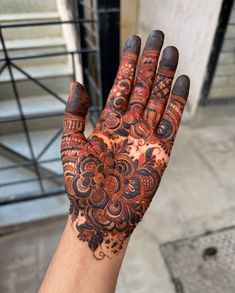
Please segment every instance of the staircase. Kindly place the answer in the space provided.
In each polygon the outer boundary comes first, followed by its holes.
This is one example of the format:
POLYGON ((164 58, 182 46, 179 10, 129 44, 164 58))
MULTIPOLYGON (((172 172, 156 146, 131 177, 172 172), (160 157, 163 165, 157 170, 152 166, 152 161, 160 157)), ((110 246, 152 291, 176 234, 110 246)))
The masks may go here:
MULTIPOLYGON (((59 151, 60 129, 62 125, 62 118, 64 106, 70 83, 73 77, 70 55, 61 55, 59 56, 30 59, 15 60, 11 61, 26 73, 26 75, 12 66, 12 71, 21 102, 22 109, 29 135, 27 139, 25 128, 19 108, 16 101, 8 68, 6 67, 0 75, 0 167, 6 167, 4 171, 0 169, 0 200, 7 197, 16 198, 20 195, 31 194, 38 194, 63 187, 62 177, 50 179, 55 175, 62 175, 62 170, 60 160, 55 160, 60 157, 59 151), (40 156, 37 168, 43 179, 41 185, 37 178, 34 164, 31 164, 34 157, 40 156), (60 101, 42 88, 37 84, 41 84, 60 97, 60 101), (28 138, 30 139, 34 154, 30 151, 28 138), (24 165, 17 168, 12 167, 19 163, 24 165), (8 186, 9 181, 10 183, 19 182, 8 186), (30 75, 36 82, 29 79, 30 75)), ((11 57, 27 56, 67 51, 61 25, 51 25, 49 26, 31 26, 16 28, 10 28, 2 30, 8 54, 11 57)), ((60 19, 55 0, 42 1, 38 0, 23 0, 19 1, 3 0, 0 4, 0 24, 59 21, 60 19)), ((4 52, 1 45, 0 50, 0 58, 4 58, 4 52)), ((4 64, 1 60, 0 67, 4 64)))

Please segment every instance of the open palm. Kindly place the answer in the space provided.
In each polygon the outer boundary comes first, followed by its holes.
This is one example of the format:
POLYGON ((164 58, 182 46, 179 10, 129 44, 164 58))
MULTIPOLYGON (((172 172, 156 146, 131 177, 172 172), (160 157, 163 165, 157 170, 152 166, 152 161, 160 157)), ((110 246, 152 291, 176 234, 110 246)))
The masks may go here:
POLYGON ((129 237, 147 209, 159 185, 163 173, 167 165, 174 140, 181 118, 188 94, 189 86, 189 80, 187 76, 181 76, 177 79, 171 93, 171 87, 178 60, 178 50, 174 47, 167 47, 164 51, 156 74, 158 60, 164 37, 163 33, 159 31, 153 31, 149 36, 144 49, 136 78, 135 74, 140 48, 140 38, 134 35, 129 38, 125 46, 116 78, 105 107, 95 129, 89 137, 85 138, 83 133, 88 105, 88 97, 85 89, 81 84, 74 82, 71 87, 65 112, 61 151, 66 189, 71 203, 71 210, 72 218, 76 223, 79 239, 88 242, 89 247, 97 258, 102 258, 110 252, 117 254, 122 248, 124 241, 129 237))

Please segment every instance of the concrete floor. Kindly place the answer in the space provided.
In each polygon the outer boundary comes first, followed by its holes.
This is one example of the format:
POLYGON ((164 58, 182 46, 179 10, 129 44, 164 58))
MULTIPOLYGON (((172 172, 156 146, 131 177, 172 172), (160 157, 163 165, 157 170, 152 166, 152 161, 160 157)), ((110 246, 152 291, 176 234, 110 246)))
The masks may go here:
MULTIPOLYGON (((235 121, 235 106, 212 106, 205 108, 200 108, 194 120, 180 129, 170 163, 159 190, 143 220, 134 233, 129 245, 119 278, 116 293, 140 293, 144 292, 171 293, 175 291, 160 251, 160 245, 166 242, 204 233, 235 225, 235 201, 234 197, 235 183, 235 133, 234 129, 235 121)), ((2 236, 0 240, 0 292, 10 293, 19 292, 36 292, 65 223, 65 216, 56 219, 45 220, 41 223, 28 225, 17 232, 2 236)))

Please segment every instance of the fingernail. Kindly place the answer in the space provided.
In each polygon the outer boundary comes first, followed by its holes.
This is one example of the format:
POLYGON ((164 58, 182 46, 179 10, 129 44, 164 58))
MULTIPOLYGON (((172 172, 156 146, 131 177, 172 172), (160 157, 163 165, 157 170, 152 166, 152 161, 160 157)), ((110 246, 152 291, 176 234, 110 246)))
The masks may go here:
POLYGON ((129 37, 124 47, 123 52, 131 52, 137 54, 139 54, 140 49, 141 41, 140 37, 136 35, 133 35, 129 37))
POLYGON ((71 84, 70 91, 65 111, 72 114, 84 116, 86 115, 89 104, 89 100, 88 97, 87 92, 84 86, 78 82, 74 82, 71 84))
POLYGON ((160 63, 160 67, 168 67, 171 71, 175 71, 177 67, 179 55, 178 50, 177 48, 173 46, 169 46, 164 49, 162 57, 160 63))
POLYGON ((189 92, 190 84, 190 80, 188 76, 186 75, 180 75, 175 82, 172 92, 172 95, 175 95, 185 97, 183 98, 187 99, 189 92))
POLYGON ((164 35, 162 31, 156 30, 155 30, 150 33, 146 42, 146 44, 144 50, 160 50, 162 47, 164 39, 164 35))

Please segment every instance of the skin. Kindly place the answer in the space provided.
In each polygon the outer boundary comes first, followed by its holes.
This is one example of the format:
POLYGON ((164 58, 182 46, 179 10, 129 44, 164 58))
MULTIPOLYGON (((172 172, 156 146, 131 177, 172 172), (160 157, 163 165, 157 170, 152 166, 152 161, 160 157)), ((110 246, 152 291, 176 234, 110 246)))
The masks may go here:
POLYGON ((162 31, 152 31, 149 36, 141 56, 137 74, 135 79, 135 74, 139 55, 141 39, 135 35, 129 38, 124 48, 119 68, 112 88, 108 97, 106 105, 94 130, 88 138, 84 137, 85 120, 89 103, 88 95, 85 88, 77 82, 72 83, 64 117, 64 128, 61 145, 61 152, 66 190, 71 203, 69 220, 57 250, 42 286, 42 292, 59 292, 91 292, 93 281, 102 286, 95 292, 114 292, 116 281, 129 238, 136 226, 140 222, 159 186, 162 176, 167 165, 189 91, 189 78, 184 75, 177 78, 172 90, 171 87, 178 61, 178 50, 174 47, 166 47, 158 65, 158 61, 164 38, 162 31), (57 270, 61 263, 61 254, 63 254, 63 268, 69 267, 69 274, 62 268, 63 274, 57 270), (64 284, 63 291, 59 291, 55 284, 57 279, 64 284), (89 261, 89 265, 86 271, 86 275, 81 274, 89 261), (80 273, 79 283, 75 278, 80 273), (105 277, 105 286, 100 280, 105 277), (79 261, 83 263, 84 267, 79 266, 79 261), (52 288, 49 284, 54 284, 52 288), (70 282, 66 281, 69 277, 70 282))

